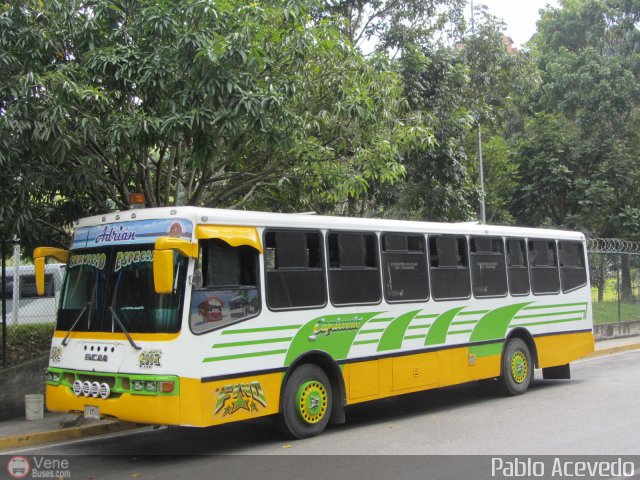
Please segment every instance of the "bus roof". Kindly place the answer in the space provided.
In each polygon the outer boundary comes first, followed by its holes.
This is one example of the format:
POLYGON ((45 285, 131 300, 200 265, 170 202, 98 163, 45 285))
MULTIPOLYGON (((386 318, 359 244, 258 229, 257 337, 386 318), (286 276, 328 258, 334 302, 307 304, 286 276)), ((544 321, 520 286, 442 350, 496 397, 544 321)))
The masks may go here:
POLYGON ((413 221, 355 217, 325 216, 312 214, 278 213, 196 207, 177 207, 148 208, 114 212, 82 219, 75 222, 73 227, 78 228, 105 225, 118 222, 149 220, 185 219, 196 225, 225 225, 282 228, 290 228, 334 230, 369 231, 417 233, 486 235, 568 239, 582 241, 586 237, 580 232, 537 228, 484 225, 473 222, 460 222, 454 223, 413 221))

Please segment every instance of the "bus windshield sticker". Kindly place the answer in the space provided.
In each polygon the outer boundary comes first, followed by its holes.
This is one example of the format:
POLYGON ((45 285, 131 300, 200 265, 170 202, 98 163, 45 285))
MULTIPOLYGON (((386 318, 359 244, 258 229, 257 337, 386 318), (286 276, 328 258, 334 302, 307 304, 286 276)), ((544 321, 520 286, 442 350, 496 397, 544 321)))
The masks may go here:
POLYGON ((114 268, 114 272, 117 272, 122 269, 133 264, 142 263, 153 263, 153 250, 145 250, 141 251, 139 250, 137 251, 124 251, 126 252, 118 251, 116 257, 114 268))
POLYGON ((99 254, 93 254, 71 255, 69 262, 69 270, 80 266, 85 266, 93 268, 99 270, 103 270, 106 264, 106 253, 101 253, 99 254))
POLYGON ((165 236, 190 240, 192 236, 193 228, 191 221, 181 219, 156 219, 152 220, 145 220, 113 223, 88 227, 83 227, 75 229, 71 249, 98 247, 110 245, 139 244, 145 244, 154 243, 157 238, 165 236))

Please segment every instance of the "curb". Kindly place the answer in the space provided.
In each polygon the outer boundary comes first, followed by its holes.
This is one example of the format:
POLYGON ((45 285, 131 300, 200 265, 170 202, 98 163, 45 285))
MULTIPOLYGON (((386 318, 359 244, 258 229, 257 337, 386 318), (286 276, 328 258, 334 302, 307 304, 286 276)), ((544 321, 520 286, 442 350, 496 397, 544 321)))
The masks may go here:
POLYGON ((623 352, 633 350, 640 349, 640 343, 624 345, 596 350, 592 353, 586 356, 585 358, 596 357, 601 356, 623 352))
POLYGON ((29 433, 6 437, 0 437, 0 450, 19 447, 30 446, 46 443, 52 443, 67 440, 78 439, 103 434, 119 432, 143 427, 143 425, 131 423, 108 420, 99 424, 29 433))

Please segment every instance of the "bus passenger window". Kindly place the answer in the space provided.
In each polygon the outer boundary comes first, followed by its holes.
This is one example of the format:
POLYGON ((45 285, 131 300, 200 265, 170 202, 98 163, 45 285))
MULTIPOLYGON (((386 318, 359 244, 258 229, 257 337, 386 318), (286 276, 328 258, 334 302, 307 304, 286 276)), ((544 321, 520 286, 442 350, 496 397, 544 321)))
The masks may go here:
POLYGON ((326 303, 326 293, 322 249, 323 244, 321 232, 294 231, 270 231, 265 234, 265 252, 264 256, 266 277, 266 297, 269 308, 275 310, 282 309, 323 307, 326 303))
POLYGON ((578 242, 564 241, 558 241, 560 264, 560 274, 563 294, 572 291, 586 285, 587 281, 587 277, 584 254, 584 249, 582 243, 578 242))
POLYGON ((470 241, 471 243, 471 265, 473 289, 474 296, 479 298, 507 296, 507 281, 506 264, 504 252, 504 246, 502 238, 494 237, 472 237, 470 241))
POLYGON ((378 260, 377 235, 370 233, 329 233, 328 238, 329 264, 329 280, 331 301, 335 305, 368 304, 379 303, 381 299, 381 291, 380 272, 378 260))
POLYGON ((429 238, 431 289, 432 295, 435 300, 463 299, 471 296, 471 290, 467 245, 467 239, 462 236, 435 236, 429 238))
POLYGON ((202 333, 248 318, 257 314, 260 308, 257 278, 258 251, 248 246, 234 247, 219 239, 201 240, 200 256, 198 263, 202 271, 203 283, 201 288, 194 287, 191 304, 190 315, 190 323, 193 333, 202 333))
POLYGON ((429 297, 429 291, 425 242, 424 236, 420 235, 396 234, 382 234, 382 255, 383 277, 385 299, 390 302, 426 301, 429 297))
POLYGON ((527 253, 525 240, 520 238, 509 238, 507 241, 507 264, 509 288, 510 294, 513 296, 528 295, 530 291, 530 285, 528 268, 527 263, 527 253))
POLYGON ((529 265, 531 281, 531 289, 534 294, 559 294, 560 288, 558 266, 555 240, 528 240, 528 247, 529 265))

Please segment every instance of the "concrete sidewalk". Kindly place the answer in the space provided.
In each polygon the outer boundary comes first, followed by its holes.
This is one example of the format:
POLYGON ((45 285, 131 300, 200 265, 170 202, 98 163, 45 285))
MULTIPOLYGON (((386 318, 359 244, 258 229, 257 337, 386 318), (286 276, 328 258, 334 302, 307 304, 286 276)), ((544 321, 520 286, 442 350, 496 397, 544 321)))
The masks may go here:
MULTIPOLYGON (((46 412, 42 420, 28 421, 23 418, 0 422, 0 451, 8 449, 30 446, 40 444, 57 442, 146 427, 145 425, 134 424, 112 420, 86 420, 75 415, 46 412)), ((612 354, 630 350, 640 349, 640 336, 605 340, 596 342, 595 351, 589 356, 598 356, 612 354)))

